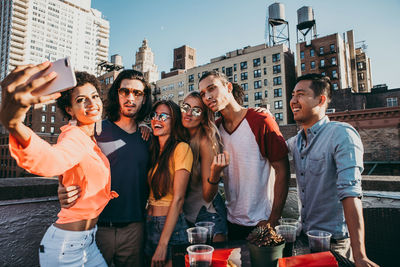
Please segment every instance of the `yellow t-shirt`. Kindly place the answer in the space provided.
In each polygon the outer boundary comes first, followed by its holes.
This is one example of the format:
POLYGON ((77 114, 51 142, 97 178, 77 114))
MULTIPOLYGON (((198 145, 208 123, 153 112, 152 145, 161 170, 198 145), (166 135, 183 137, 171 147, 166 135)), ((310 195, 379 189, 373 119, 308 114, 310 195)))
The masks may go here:
MULTIPOLYGON (((171 179, 171 185, 173 185, 173 181, 174 177, 176 171, 183 169, 187 170, 187 171, 191 172, 193 161, 193 155, 190 146, 184 142, 180 142, 175 148, 172 156, 169 161, 169 170, 171 179)), ((171 186, 169 192, 165 196, 158 200, 155 199, 152 190, 150 186, 149 204, 153 206, 169 206, 172 201, 173 197, 173 186, 171 186)), ((158 166, 155 166, 154 171, 148 174, 152 176, 156 170, 158 166)))

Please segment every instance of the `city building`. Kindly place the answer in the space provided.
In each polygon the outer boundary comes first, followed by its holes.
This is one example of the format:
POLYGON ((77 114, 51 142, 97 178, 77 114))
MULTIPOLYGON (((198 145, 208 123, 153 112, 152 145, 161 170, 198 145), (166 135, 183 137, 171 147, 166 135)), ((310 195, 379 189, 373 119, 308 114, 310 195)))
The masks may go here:
POLYGON ((204 65, 191 68, 171 76, 167 76, 156 82, 156 87, 153 93, 156 99, 171 99, 180 104, 185 96, 189 91, 198 90, 199 79, 205 71, 217 70, 226 74, 229 80, 242 86, 245 92, 244 101, 244 106, 249 107, 259 107, 257 106, 269 107, 279 124, 287 124, 292 122, 292 115, 288 103, 290 99, 290 93, 294 86, 295 79, 294 56, 287 46, 283 44, 270 47, 264 44, 253 47, 249 46, 229 52, 222 56, 211 59, 210 63, 204 65))
POLYGON ((15 66, 25 64, 37 64, 47 60, 53 61, 67 56, 71 57, 71 62, 75 69, 95 74, 98 63, 108 60, 109 34, 109 22, 103 18, 101 12, 91 7, 91 0, 0 0, 0 34, 1 38, 0 63, 0 80, 4 78, 15 66))
POLYGON ((186 45, 181 46, 183 47, 175 48, 174 51, 174 55, 173 68, 170 69, 170 72, 167 73, 163 71, 161 73, 161 79, 167 78, 176 75, 185 73, 186 70, 192 68, 196 66, 196 50, 186 45))
POLYGON ((343 34, 343 38, 337 33, 297 43, 296 48, 297 64, 296 68, 297 76, 299 76, 310 73, 318 73, 330 77, 334 90, 349 88, 354 92, 370 92, 372 87, 371 68, 370 60, 361 48, 355 48, 354 33, 350 30, 343 34))
POLYGON ((145 38, 142 43, 142 46, 140 47, 138 52, 136 52, 135 61, 135 65, 132 66, 133 69, 139 71, 143 73, 145 78, 149 83, 153 83, 157 81, 159 79, 159 75, 157 65, 154 64, 154 53, 152 52, 150 47, 148 47, 148 42, 145 38))

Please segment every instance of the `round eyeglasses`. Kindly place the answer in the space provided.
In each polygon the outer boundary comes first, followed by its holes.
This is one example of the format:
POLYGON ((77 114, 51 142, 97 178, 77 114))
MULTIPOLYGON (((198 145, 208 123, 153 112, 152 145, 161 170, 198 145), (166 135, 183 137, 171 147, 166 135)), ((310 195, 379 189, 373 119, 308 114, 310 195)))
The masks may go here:
POLYGON ((184 103, 180 106, 181 112, 185 113, 189 113, 187 112, 191 111, 192 115, 196 117, 202 116, 201 115, 202 113, 202 109, 198 107, 193 107, 193 108, 188 104, 186 103, 184 103))
POLYGON ((163 113, 157 114, 156 112, 152 112, 150 115, 151 120, 156 120, 165 122, 167 119, 171 117, 169 114, 163 113))

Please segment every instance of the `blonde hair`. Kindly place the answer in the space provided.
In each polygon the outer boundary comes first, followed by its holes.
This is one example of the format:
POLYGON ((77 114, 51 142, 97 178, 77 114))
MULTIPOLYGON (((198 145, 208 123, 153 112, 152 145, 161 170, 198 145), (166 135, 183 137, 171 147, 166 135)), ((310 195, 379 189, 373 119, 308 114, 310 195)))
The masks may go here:
POLYGON ((201 122, 199 126, 199 130, 195 136, 191 136, 189 143, 193 153, 193 158, 192 179, 197 182, 201 179, 200 156, 200 145, 202 138, 206 138, 210 142, 212 146, 213 154, 216 155, 222 152, 223 147, 222 140, 216 125, 215 124, 215 118, 213 112, 206 107, 203 102, 199 92, 193 91, 185 96, 185 100, 190 97, 198 99, 201 104, 202 111, 201 118, 201 122))

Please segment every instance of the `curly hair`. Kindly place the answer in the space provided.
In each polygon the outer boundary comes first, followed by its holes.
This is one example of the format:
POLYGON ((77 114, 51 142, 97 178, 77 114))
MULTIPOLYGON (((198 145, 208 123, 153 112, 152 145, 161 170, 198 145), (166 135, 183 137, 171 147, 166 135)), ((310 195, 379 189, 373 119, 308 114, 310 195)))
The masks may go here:
POLYGON ((61 95, 56 101, 57 106, 62 110, 63 116, 69 120, 71 119, 71 115, 66 111, 66 108, 72 106, 71 100, 71 96, 74 89, 78 87, 82 86, 88 83, 94 86, 98 92, 100 87, 100 83, 99 82, 95 76, 86 72, 82 72, 76 71, 75 74, 76 79, 77 83, 76 86, 66 91, 62 92, 61 91, 61 95))
MULTIPOLYGON (((199 80, 199 83, 206 78, 210 76, 213 76, 221 80, 221 81, 225 86, 228 82, 229 83, 227 76, 223 73, 216 70, 211 70, 213 71, 207 71, 203 74, 199 80)), ((244 91, 242 87, 239 84, 235 83, 231 83, 233 88, 232 93, 234 97, 234 98, 239 105, 243 105, 244 99, 244 91)))
POLYGON ((124 70, 120 72, 110 88, 108 94, 108 99, 106 100, 105 107, 106 115, 109 120, 114 122, 120 120, 120 106, 118 94, 118 90, 120 87, 122 80, 127 79, 133 80, 134 79, 138 80, 142 82, 144 86, 144 102, 141 107, 139 111, 135 114, 135 121, 138 122, 143 121, 145 117, 149 114, 152 105, 151 92, 151 88, 149 83, 145 79, 143 73, 135 70, 130 69, 128 70, 124 70))

